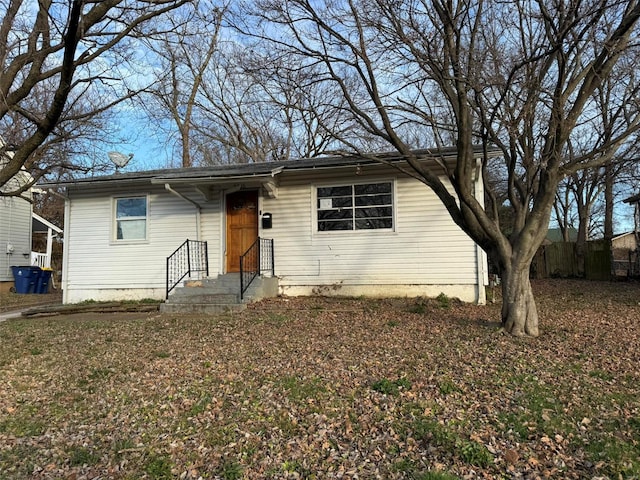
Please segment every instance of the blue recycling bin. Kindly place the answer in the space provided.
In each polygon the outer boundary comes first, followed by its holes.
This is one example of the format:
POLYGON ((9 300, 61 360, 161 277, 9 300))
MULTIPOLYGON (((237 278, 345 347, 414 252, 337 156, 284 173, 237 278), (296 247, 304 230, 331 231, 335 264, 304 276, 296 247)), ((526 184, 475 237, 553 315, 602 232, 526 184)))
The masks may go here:
POLYGON ((40 267, 24 266, 13 266, 11 267, 13 274, 16 293, 25 294, 34 293, 37 280, 38 280, 41 271, 40 267))
POLYGON ((39 294, 44 294, 48 293, 49 287, 50 282, 52 274, 52 270, 46 269, 41 269, 35 283, 34 293, 39 294))

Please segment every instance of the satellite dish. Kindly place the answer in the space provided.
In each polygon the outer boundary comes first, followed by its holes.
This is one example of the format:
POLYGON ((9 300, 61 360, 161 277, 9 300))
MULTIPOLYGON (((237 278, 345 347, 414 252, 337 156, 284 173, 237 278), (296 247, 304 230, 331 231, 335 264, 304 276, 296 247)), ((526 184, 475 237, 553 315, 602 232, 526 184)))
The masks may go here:
POLYGON ((109 151, 108 156, 110 160, 115 166, 117 172, 119 168, 124 168, 129 162, 133 158, 134 154, 131 153, 127 155, 121 153, 116 151, 109 151))

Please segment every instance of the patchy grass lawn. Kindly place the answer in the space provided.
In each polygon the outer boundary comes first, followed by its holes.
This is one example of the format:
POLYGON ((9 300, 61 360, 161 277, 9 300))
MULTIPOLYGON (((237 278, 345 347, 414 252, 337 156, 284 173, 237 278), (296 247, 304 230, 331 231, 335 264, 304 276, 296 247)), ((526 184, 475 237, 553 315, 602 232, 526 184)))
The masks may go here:
POLYGON ((147 314, 87 314, 6 321, 0 327, 0 479, 45 478, 226 478, 396 478, 419 479, 489 478, 640 478, 640 285, 573 281, 536 282, 541 318, 541 338, 520 340, 499 333, 499 306, 477 307, 441 297, 437 300, 279 299, 262 302, 235 316, 190 316, 147 314))

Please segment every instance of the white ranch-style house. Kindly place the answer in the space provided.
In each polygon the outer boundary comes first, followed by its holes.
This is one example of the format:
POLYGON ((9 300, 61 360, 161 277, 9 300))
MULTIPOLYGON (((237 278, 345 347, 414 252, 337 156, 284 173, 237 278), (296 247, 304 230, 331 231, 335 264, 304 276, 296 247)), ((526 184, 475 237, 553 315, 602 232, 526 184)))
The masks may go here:
MULTIPOLYGON (((434 193, 426 185, 386 163, 355 157, 323 157, 279 162, 160 170, 125 173, 67 181, 42 187, 64 187, 66 192, 65 233, 62 286, 65 304, 88 300, 161 299, 174 296, 174 285, 189 279, 217 279, 242 270, 276 279, 278 295, 403 296, 436 296, 441 293, 470 302, 484 303, 487 280, 487 255, 453 221, 434 193)), ((418 152, 428 168, 439 169, 442 161, 453 162, 456 152, 452 149, 418 152)), ((476 196, 483 197, 480 167, 476 175, 476 196)), ((386 162, 402 164, 402 158, 385 155, 386 162)))

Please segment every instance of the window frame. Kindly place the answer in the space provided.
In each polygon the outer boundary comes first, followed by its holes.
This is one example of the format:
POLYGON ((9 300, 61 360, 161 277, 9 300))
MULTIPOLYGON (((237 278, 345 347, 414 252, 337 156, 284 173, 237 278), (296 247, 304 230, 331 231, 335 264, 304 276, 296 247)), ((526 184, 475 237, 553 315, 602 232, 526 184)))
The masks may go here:
POLYGON ((143 243, 147 243, 149 240, 149 194, 136 194, 134 195, 121 195, 112 197, 112 232, 111 239, 112 243, 120 244, 143 243), (143 219, 145 222, 145 233, 144 238, 126 239, 118 239, 118 230, 119 222, 124 221, 138 221, 143 219), (145 203, 145 216, 133 216, 118 218, 118 202, 121 200, 126 200, 128 199, 144 199, 145 203))
POLYGON ((320 235, 353 234, 374 233, 378 234, 396 232, 397 230, 397 217, 396 213, 397 203, 396 178, 371 179, 354 182, 350 182, 330 183, 332 182, 313 184, 313 191, 312 215, 313 223, 313 232, 320 235), (375 207, 379 205, 357 206, 355 200, 358 195, 355 192, 357 186, 371 184, 390 184, 390 193, 381 193, 380 195, 391 195, 391 205, 385 204, 378 206, 391 208, 391 227, 379 228, 356 228, 356 222, 358 219, 356 212, 358 208, 375 207), (323 198, 318 195, 320 189, 327 188, 339 188, 342 187, 351 187, 351 206, 343 207, 352 211, 352 216, 348 219, 352 221, 352 228, 348 229, 322 230, 319 227, 319 212, 326 209, 321 209, 318 202, 323 198))

